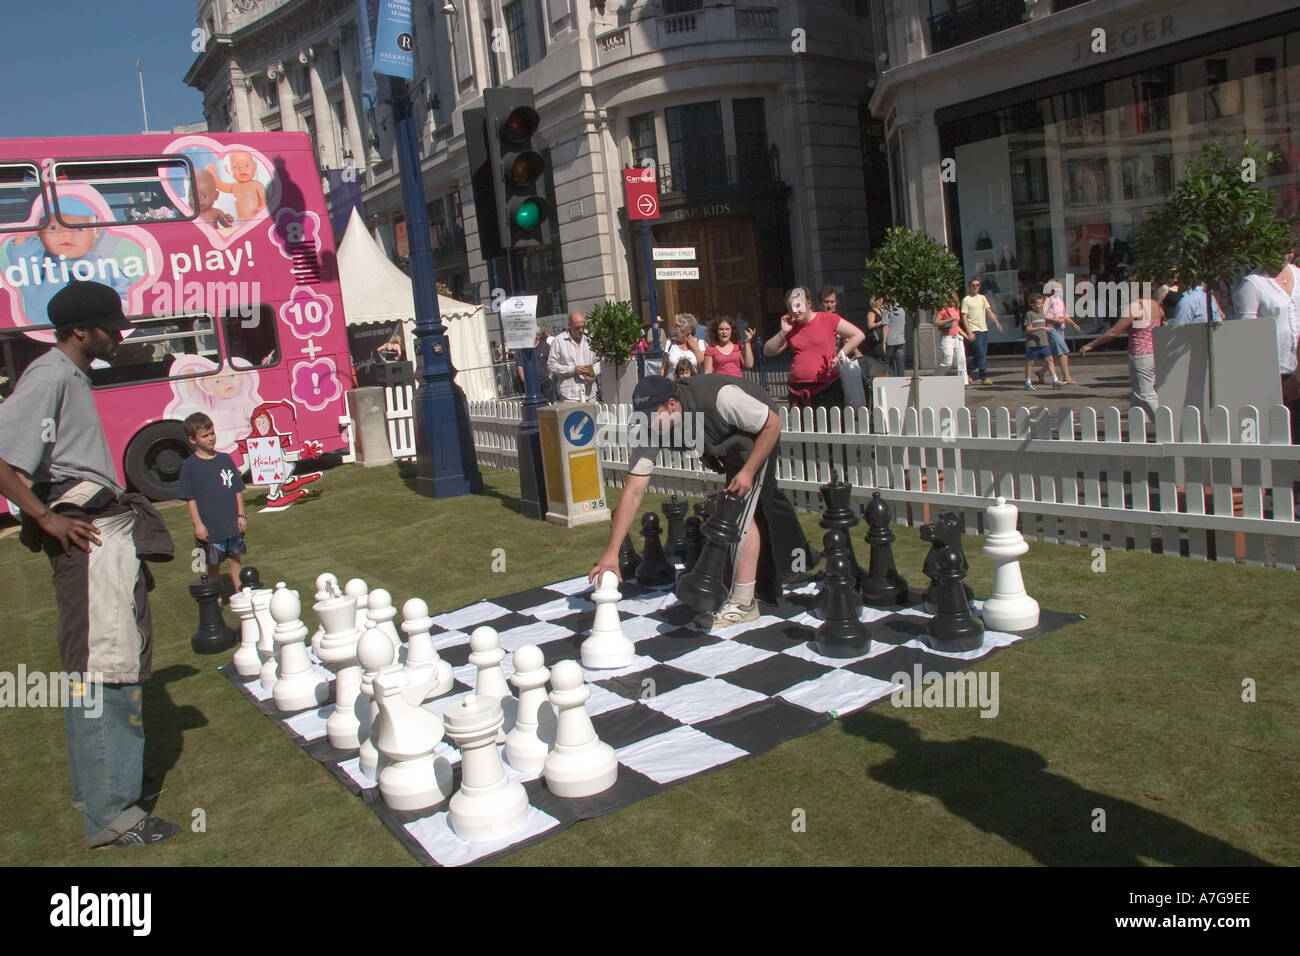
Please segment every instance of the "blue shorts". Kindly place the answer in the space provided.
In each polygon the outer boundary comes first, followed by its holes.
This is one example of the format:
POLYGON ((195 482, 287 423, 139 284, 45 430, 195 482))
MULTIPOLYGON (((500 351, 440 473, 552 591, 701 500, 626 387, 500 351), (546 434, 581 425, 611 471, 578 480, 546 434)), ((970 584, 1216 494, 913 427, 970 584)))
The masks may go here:
POLYGON ((234 557, 244 554, 247 549, 243 535, 237 535, 229 538, 204 542, 196 540, 196 546, 203 550, 206 563, 213 566, 218 565, 228 557, 234 557))
POLYGON ((1046 346, 1036 347, 1027 347, 1025 352, 1027 360, 1044 359, 1050 357, 1052 353, 1050 347, 1046 346))
POLYGON ((1069 353, 1069 348, 1066 342, 1064 331, 1064 325, 1059 325, 1049 324, 1048 328, 1049 334, 1049 341, 1052 355, 1057 356, 1069 353))

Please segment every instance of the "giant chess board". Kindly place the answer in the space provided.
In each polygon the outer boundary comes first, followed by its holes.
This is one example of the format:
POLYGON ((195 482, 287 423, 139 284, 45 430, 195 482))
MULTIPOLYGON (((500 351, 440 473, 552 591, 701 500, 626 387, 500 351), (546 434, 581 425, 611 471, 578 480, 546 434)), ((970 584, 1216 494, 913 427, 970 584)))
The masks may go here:
MULTIPOLYGON (((718 769, 824 726, 836 718, 887 699, 897 686, 889 681, 897 672, 947 673, 960 670, 1004 648, 1080 620, 1079 615, 1043 610, 1038 627, 1021 635, 986 630, 983 647, 965 652, 937 652, 928 646, 924 630, 931 614, 917 605, 890 610, 863 607, 862 618, 871 623, 872 643, 866 656, 846 659, 823 657, 812 640, 820 619, 811 614, 818 585, 813 582, 789 594, 778 609, 764 608, 759 620, 707 633, 693 624, 694 610, 678 601, 669 588, 647 589, 626 581, 618 607, 625 635, 635 643, 636 657, 630 666, 616 670, 583 669, 592 692, 587 707, 600 738, 614 748, 620 764, 615 786, 590 798, 564 799, 551 795, 537 773, 523 774, 506 765, 508 775, 524 784, 532 807, 525 828, 495 843, 466 843, 448 826, 446 804, 421 813, 394 812, 382 802, 376 782, 361 772, 357 755, 333 749, 325 733, 332 704, 294 714, 281 714, 257 678, 245 682, 228 662, 221 671, 261 710, 375 811, 413 856, 426 865, 460 865, 491 860, 548 837, 582 819, 610 813, 695 776, 718 769)), ((455 667, 456 684, 451 693, 423 705, 440 715, 471 690, 477 668, 468 663, 470 631, 486 624, 499 632, 506 677, 513 672, 511 652, 529 643, 542 649, 547 667, 562 659, 578 659, 580 646, 590 629, 595 610, 588 581, 582 577, 474 604, 434 617, 433 637, 439 656, 455 667)), ((444 740, 434 752, 452 763, 458 787, 460 751, 444 740)))

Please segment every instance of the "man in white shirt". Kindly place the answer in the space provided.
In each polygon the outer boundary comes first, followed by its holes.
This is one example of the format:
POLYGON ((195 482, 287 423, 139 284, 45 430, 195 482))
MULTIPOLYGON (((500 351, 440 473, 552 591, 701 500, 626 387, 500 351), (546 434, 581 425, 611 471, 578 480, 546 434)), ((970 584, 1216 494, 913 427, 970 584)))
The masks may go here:
POLYGON ((597 394, 596 380, 602 366, 591 353, 590 342, 585 337, 586 316, 581 311, 575 310, 570 314, 568 329, 552 339, 548 367, 556 382, 556 388, 562 401, 595 401, 597 394))

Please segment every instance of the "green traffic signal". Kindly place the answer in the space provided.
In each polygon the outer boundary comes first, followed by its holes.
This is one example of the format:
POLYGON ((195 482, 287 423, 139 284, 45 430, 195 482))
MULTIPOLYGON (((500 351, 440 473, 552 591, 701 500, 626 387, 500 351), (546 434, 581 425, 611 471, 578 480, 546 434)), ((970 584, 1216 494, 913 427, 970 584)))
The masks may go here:
POLYGON ((514 218, 516 226, 526 229, 531 229, 537 226, 541 218, 541 211, 537 203, 532 200, 527 200, 517 210, 514 218))

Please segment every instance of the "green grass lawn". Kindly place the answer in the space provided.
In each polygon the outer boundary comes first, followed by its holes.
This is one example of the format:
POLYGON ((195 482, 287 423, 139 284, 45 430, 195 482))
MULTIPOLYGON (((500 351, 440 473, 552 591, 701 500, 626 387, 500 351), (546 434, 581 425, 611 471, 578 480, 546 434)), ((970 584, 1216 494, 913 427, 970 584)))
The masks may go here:
MULTIPOLYGON (((888 700, 758 756, 687 782, 602 819, 584 821, 501 862, 538 865, 969 864, 1300 864, 1300 666, 1297 662, 1300 580, 1296 573, 1133 553, 1108 553, 1105 573, 1094 573, 1088 549, 1033 544, 1022 565, 1028 589, 1045 607, 1084 614, 1087 620, 1000 653, 977 667, 999 673, 1000 713, 987 720, 975 709, 895 709, 888 700), (1242 702, 1243 680, 1255 681, 1257 701, 1242 702), (1098 809, 1105 812, 1105 832, 1093 832, 1098 809)), ((10 865, 409 864, 414 862, 376 817, 216 672, 231 654, 199 657, 188 646, 198 615, 188 591, 192 534, 183 508, 164 509, 182 559, 154 567, 155 675, 145 689, 146 793, 156 793, 155 813, 185 826, 177 840, 144 851, 85 851, 81 818, 69 805, 63 719, 58 709, 0 709, 0 805, 5 806, 0 861, 10 865)), ((316 575, 325 570, 391 590, 395 603, 422 596, 434 613, 585 573, 604 547, 607 525, 569 530, 518 516, 515 473, 485 469, 486 493, 438 502, 415 495, 396 466, 369 470, 348 466, 325 474, 314 497, 282 514, 256 514, 261 492, 250 494, 249 558, 267 585, 286 580, 310 604, 316 575), (496 548, 505 551, 506 573, 491 571, 496 548)), ((0 575, 8 595, 0 612, 0 670, 58 671, 54 603, 47 561, 9 537, 0 541, 0 575)), ((917 584, 925 548, 914 529, 898 527, 897 558, 901 572, 917 584)), ((990 586, 990 565, 969 537, 970 582, 981 596, 990 586)), ((814 514, 804 524, 820 540, 814 514)))

